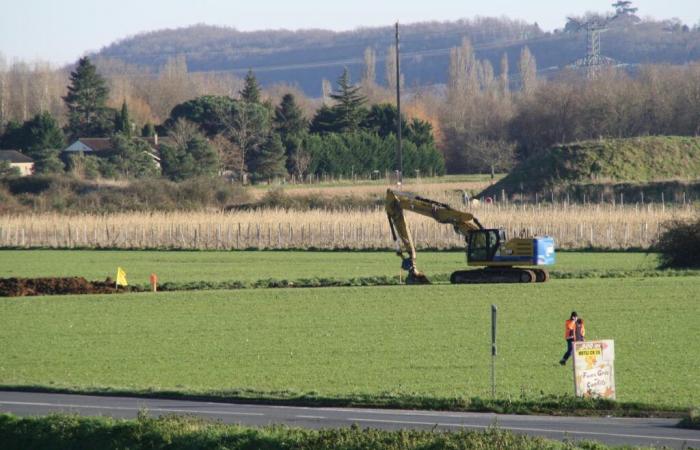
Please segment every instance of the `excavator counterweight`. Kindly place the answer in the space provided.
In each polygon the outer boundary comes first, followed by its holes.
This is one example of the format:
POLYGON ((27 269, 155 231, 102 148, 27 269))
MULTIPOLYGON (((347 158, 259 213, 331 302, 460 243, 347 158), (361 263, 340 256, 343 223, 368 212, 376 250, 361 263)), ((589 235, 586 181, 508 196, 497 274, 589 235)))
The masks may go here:
POLYGON ((452 225, 456 233, 464 236, 467 253, 467 265, 483 267, 479 269, 455 271, 449 280, 454 284, 477 283, 518 283, 547 282, 550 274, 539 266, 555 264, 554 240, 550 237, 519 238, 507 240, 504 229, 485 229, 473 214, 452 208, 446 204, 438 202, 409 193, 387 189, 385 206, 393 238, 397 246, 396 254, 402 258, 402 268, 408 272, 407 284, 429 284, 429 279, 416 268, 416 252, 409 226, 404 215, 404 211, 410 211, 433 219, 440 223, 452 225))

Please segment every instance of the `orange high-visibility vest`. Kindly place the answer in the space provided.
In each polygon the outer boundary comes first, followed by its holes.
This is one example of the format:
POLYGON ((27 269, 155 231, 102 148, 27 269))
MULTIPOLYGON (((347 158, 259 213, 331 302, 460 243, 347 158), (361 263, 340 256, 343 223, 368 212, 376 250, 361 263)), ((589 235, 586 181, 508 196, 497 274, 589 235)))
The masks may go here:
POLYGON ((565 325, 565 337, 564 335, 565 340, 571 339, 575 339, 576 323, 576 321, 569 319, 570 320, 566 320, 565 325))

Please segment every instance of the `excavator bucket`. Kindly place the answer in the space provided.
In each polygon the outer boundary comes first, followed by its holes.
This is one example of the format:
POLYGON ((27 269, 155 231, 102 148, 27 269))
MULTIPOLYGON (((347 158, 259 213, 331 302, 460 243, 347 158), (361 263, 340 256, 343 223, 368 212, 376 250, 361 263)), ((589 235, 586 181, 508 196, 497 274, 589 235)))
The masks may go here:
POLYGON ((410 272, 406 280, 406 284, 411 285, 420 285, 431 284, 431 283, 427 277, 423 274, 418 272, 410 272))

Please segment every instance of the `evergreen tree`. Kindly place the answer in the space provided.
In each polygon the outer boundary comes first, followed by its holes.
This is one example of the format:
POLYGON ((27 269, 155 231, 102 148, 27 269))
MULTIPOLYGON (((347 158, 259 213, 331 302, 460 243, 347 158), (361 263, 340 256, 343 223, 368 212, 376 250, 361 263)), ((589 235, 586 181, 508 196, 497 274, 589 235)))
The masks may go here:
POLYGON ((96 68, 87 57, 83 57, 79 61, 75 71, 71 72, 67 95, 63 98, 68 110, 68 131, 73 138, 92 136, 101 136, 111 132, 111 126, 106 105, 109 92, 105 79, 98 74, 96 68))
POLYGON ((60 157, 60 150, 47 148, 35 152, 33 157, 35 164, 34 169, 35 173, 56 173, 65 171, 65 166, 60 157))
POLYGON ((190 178, 200 176, 213 176, 217 174, 219 165, 219 159, 217 153, 202 135, 198 134, 189 139, 185 145, 163 145, 161 148, 161 161, 164 175, 175 181, 179 181, 190 178))
POLYGON ((131 120, 130 118, 126 101, 124 99, 121 109, 121 111, 116 114, 115 121, 115 131, 123 134, 127 136, 127 137, 131 137, 132 133, 131 120))
POLYGON ((338 80, 338 91, 331 94, 331 98, 337 102, 332 109, 335 116, 334 127, 338 132, 356 131, 365 115, 365 111, 363 106, 367 99, 359 93, 361 86, 353 86, 350 81, 350 76, 346 67, 343 73, 338 80))
POLYGON ((25 130, 20 122, 12 120, 6 124, 4 132, 0 138, 0 149, 23 149, 25 145, 25 130))
POLYGON ((427 146, 431 147, 435 147, 435 140, 433 134, 433 127, 429 122, 414 118, 407 127, 406 138, 419 147, 427 146))
POLYGON ((133 139, 118 133, 112 137, 112 146, 114 150, 114 154, 110 156, 109 161, 119 175, 126 178, 140 178, 157 175, 158 171, 157 166, 151 155, 152 149, 145 141, 137 138, 133 139))
POLYGON ((151 123, 149 122, 144 125, 141 132, 141 136, 144 137, 148 138, 150 137, 154 137, 156 133, 155 126, 151 123))
POLYGON ((324 104, 316 113, 311 122, 310 127, 310 132, 316 134, 332 133, 338 131, 336 128, 336 116, 332 108, 324 104))
POLYGON ((242 91, 240 91, 241 98, 244 102, 251 103, 260 103, 260 87, 258 82, 251 68, 247 74, 245 78, 245 82, 244 87, 242 91))
POLYGON ((63 133, 57 122, 49 112, 44 111, 33 118, 22 127, 26 129, 26 145, 23 149, 27 151, 30 156, 34 157, 34 153, 41 150, 50 149, 58 151, 62 150, 65 144, 65 141, 63 133))
POLYGON ((286 167, 289 172, 296 171, 295 156, 299 148, 304 135, 308 129, 308 123, 301 110, 296 103, 294 96, 291 94, 286 94, 275 111, 274 122, 274 127, 280 135, 283 144, 285 148, 286 160, 286 167))
POLYGON ((271 133, 269 137, 251 162, 250 167, 250 171, 254 180, 264 180, 277 177, 283 177, 287 175, 286 166, 285 168, 286 161, 285 148, 279 135, 275 133, 271 133))
MULTIPOLYGON (((362 128, 367 130, 376 132, 380 137, 386 137, 392 134, 395 135, 397 131, 397 124, 396 124, 398 112, 396 106, 387 103, 374 105, 370 109, 362 124, 362 128)), ((407 130, 406 118, 402 116, 402 130, 407 130)))
POLYGON ((295 98, 292 94, 288 93, 283 97, 279 106, 275 109, 274 122, 275 127, 284 141, 289 136, 298 135, 307 130, 308 124, 301 110, 297 104, 295 98))
POLYGON ((59 155, 65 144, 64 135, 57 122, 50 113, 45 111, 36 115, 21 125, 14 123, 8 124, 7 131, 2 140, 2 148, 9 148, 21 150, 35 160, 35 172, 40 173, 55 172, 63 170, 63 165, 59 159, 59 155))

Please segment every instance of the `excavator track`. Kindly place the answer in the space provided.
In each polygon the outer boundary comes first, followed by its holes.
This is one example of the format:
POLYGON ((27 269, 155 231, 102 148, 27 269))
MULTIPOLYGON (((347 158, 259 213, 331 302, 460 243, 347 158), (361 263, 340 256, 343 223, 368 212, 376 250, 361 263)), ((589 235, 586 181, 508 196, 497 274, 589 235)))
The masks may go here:
POLYGON ((482 269, 457 271, 452 274, 450 278, 451 283, 456 284, 520 283, 546 282, 549 278, 548 271, 541 269, 503 268, 486 268, 482 269))

